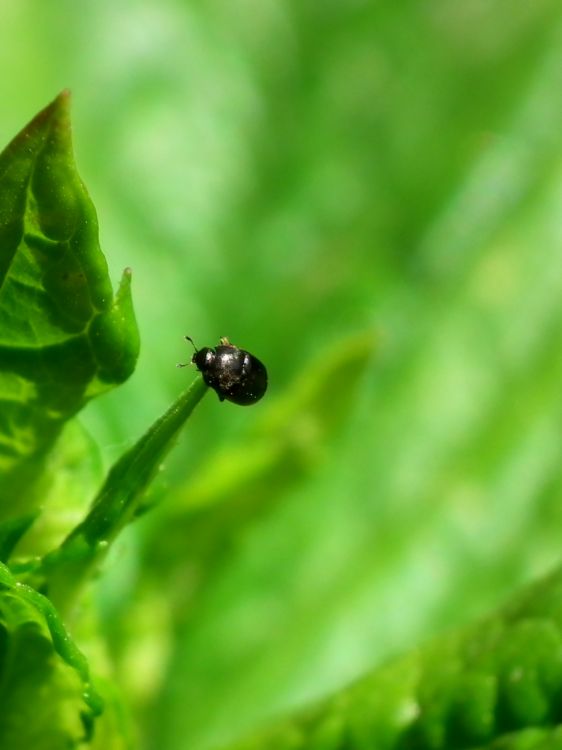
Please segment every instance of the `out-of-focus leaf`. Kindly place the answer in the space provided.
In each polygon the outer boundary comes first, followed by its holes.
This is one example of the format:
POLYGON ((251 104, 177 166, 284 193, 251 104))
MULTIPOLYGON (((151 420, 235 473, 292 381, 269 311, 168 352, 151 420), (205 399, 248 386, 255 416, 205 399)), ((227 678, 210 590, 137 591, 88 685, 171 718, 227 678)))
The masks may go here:
POLYGON ((96 685, 100 687, 104 702, 104 711, 95 724, 93 735, 90 741, 89 750, 137 750, 139 744, 134 742, 130 716, 127 710, 123 697, 116 688, 113 682, 103 681, 96 677, 96 685))
MULTIPOLYGON (((222 564, 244 528, 272 509, 280 496, 291 485, 311 472, 325 454, 330 439, 344 422, 349 406, 357 392, 357 387, 376 351, 377 335, 371 331, 339 342, 337 347, 304 365, 295 381, 277 401, 262 402, 262 415, 246 439, 211 456, 203 466, 194 468, 193 478, 175 491, 167 493, 165 505, 160 508, 158 522, 151 526, 144 555, 155 575, 148 575, 151 585, 143 589, 135 589, 134 597, 129 598, 130 586, 116 601, 109 626, 124 648, 123 664, 135 663, 141 671, 148 657, 153 659, 152 671, 162 677, 165 655, 169 644, 166 638, 191 612, 196 595, 222 564), (153 630, 147 634, 145 623, 148 611, 152 614, 153 630), (159 614, 160 608, 166 610, 166 618, 159 614), (178 586, 169 586, 170 581, 178 580, 178 586), (137 648, 140 640, 144 648, 137 648)), ((148 686, 135 679, 136 670, 125 668, 123 678, 132 693, 142 701, 147 699, 148 686)), ((154 677, 152 690, 159 685, 154 677)))
POLYGON ((252 738, 230 746, 229 750, 324 750, 375 748, 379 750, 450 750, 454 748, 501 748, 507 750, 559 746, 545 744, 559 735, 562 716, 559 701, 562 690, 562 570, 528 589, 495 615, 473 627, 442 638, 417 652, 391 663, 317 705, 252 738))
POLYGON ((103 468, 98 448, 78 420, 70 420, 65 426, 58 441, 46 459, 40 486, 44 488, 44 494, 37 513, 32 516, 33 523, 12 554, 10 564, 13 570, 17 564, 26 565, 28 561, 45 554, 57 546, 82 519, 88 499, 93 498, 103 479, 103 468), (45 508, 48 512, 40 512, 45 508))
POLYGON ((213 564, 227 547, 227 538, 236 535, 240 527, 275 504, 277 498, 292 484, 306 476, 323 456, 328 441, 342 424, 356 392, 356 388, 374 354, 376 341, 373 332, 340 341, 334 351, 322 353, 317 360, 305 364, 300 375, 281 398, 265 407, 263 415, 245 440, 212 455, 197 471, 194 476, 171 494, 160 526, 154 530, 154 546, 161 549, 164 555, 175 554, 173 544, 184 550, 181 558, 196 556, 198 549, 209 564, 213 564), (189 549, 185 550, 185 537, 191 538, 189 549))
POLYGON ((31 519, 37 502, 44 496, 45 487, 39 485, 44 459, 66 423, 90 398, 125 380, 133 372, 139 348, 139 339, 130 297, 131 270, 125 270, 118 292, 114 297, 105 259, 99 247, 96 211, 77 173, 72 152, 68 92, 64 92, 33 119, 0 155, 0 522, 7 522, 10 538, 19 519, 31 519))
POLYGON ((510 733, 496 741, 474 749, 477 750, 562 750, 562 728, 557 728, 553 729, 531 729, 510 733))

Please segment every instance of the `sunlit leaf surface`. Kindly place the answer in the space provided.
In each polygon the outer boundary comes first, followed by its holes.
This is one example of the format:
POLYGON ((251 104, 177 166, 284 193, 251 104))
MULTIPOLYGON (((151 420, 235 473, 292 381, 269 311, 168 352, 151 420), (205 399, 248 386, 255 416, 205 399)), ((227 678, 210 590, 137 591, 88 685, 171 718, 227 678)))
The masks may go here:
POLYGON ((71 143, 68 93, 64 92, 29 123, 0 156, 0 519, 26 517, 47 488, 37 484, 45 457, 66 422, 91 398, 127 378, 133 370, 138 352, 138 336, 130 298, 130 270, 125 271, 117 295, 113 294, 106 262, 99 246, 96 211, 75 169, 71 143))

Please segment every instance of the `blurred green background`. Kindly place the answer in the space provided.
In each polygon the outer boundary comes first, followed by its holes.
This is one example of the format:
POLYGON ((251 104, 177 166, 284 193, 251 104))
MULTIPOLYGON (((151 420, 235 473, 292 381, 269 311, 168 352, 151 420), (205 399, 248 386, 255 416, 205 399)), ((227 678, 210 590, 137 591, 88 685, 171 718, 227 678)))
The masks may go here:
POLYGON ((5 143, 62 88, 72 88, 76 160, 98 210, 102 244, 115 282, 126 265, 131 265, 142 347, 138 370, 126 386, 88 406, 81 419, 97 441, 105 468, 162 412, 192 376, 173 365, 190 357, 184 333, 203 347, 226 335, 267 362, 271 384, 267 400, 244 410, 206 396, 148 499, 163 502, 124 535, 99 584, 100 613, 117 681, 132 712, 142 750, 202 750, 236 737, 268 718, 330 691, 394 654, 487 611, 521 583, 551 568, 560 559, 562 365, 562 9, 558 0, 279 1, 95 0, 0 0, 0 140, 5 143))

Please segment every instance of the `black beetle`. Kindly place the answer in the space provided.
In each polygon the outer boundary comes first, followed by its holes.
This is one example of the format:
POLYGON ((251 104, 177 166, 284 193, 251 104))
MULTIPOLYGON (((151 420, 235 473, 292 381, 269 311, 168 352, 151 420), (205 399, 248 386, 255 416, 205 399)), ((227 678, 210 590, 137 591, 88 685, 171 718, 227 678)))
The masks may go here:
MULTIPOLYGON (((267 372, 263 363, 250 353, 233 345, 226 337, 222 337, 218 346, 214 348, 206 347, 197 349, 192 339, 187 335, 185 338, 193 345, 195 351, 189 364, 195 364, 197 368, 202 374, 204 382, 216 392, 220 401, 227 400, 239 405, 250 405, 260 400, 263 396, 267 388, 267 372)), ((179 367, 187 366, 180 363, 179 367)))

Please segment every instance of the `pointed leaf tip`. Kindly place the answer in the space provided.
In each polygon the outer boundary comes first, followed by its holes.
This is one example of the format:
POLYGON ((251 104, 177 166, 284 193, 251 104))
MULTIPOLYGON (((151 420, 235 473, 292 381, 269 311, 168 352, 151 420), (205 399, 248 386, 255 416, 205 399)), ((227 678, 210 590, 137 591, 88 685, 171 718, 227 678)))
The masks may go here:
MULTIPOLYGON (((10 447, 0 457, 4 473, 0 480, 0 497, 25 497, 24 489, 32 487, 38 468, 37 463, 57 437, 63 425, 87 400, 128 377, 134 368, 140 344, 130 294, 131 271, 127 269, 115 299, 105 258, 99 245, 97 214, 76 169, 71 140, 70 91, 64 90, 11 141, 0 157, 0 376, 4 418, 0 427, 0 443, 10 447)), ((23 511, 23 506, 9 510, 11 514, 23 511)))
POLYGON ((131 292, 132 270, 128 266, 123 272, 119 287, 111 309, 97 316, 90 328, 90 340, 98 365, 98 374, 101 381, 108 383, 120 383, 127 379, 134 370, 140 349, 140 339, 133 308, 131 292))

